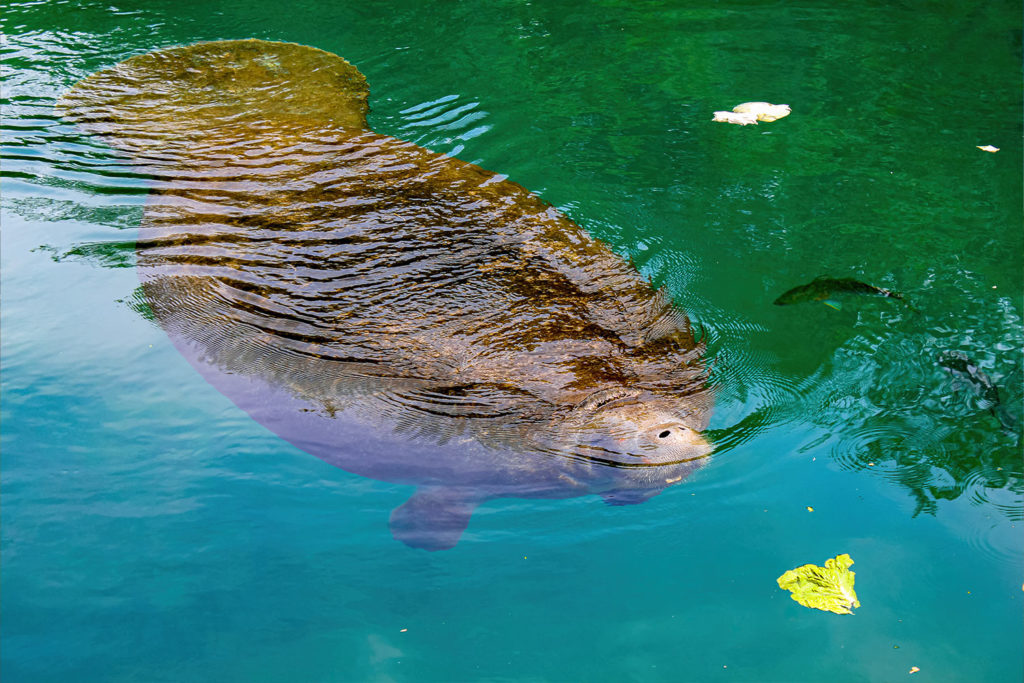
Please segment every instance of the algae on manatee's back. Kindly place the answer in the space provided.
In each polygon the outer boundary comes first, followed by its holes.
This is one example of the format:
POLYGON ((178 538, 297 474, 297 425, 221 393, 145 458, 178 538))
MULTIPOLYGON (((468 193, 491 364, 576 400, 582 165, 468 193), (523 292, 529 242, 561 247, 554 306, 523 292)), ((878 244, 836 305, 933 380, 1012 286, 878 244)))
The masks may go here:
POLYGON ((410 545, 435 549, 454 546, 477 503, 495 497, 566 497, 595 493, 616 504, 643 501, 698 468, 712 449, 702 436, 711 405, 698 339, 664 291, 656 290, 629 264, 537 196, 490 171, 367 129, 366 79, 337 55, 298 45, 250 40, 205 43, 144 54, 86 78, 60 101, 64 112, 87 130, 102 135, 154 178, 137 246, 139 272, 149 307, 181 352, 208 380, 261 423, 310 453, 357 474, 420 487, 392 516, 392 531, 410 545))

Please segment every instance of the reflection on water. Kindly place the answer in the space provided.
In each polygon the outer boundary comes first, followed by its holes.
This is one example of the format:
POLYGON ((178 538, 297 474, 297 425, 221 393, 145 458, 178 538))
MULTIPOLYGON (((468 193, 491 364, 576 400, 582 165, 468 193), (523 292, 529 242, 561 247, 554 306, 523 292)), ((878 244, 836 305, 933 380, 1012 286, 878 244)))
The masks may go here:
MULTIPOLYGON (((1021 495, 1024 490, 1024 469, 1021 462, 1021 367, 1001 349, 971 342, 966 330, 937 328, 928 313, 885 300, 861 304, 856 311, 837 312, 819 304, 819 309, 795 308, 788 312, 792 334, 808 333, 798 349, 804 358, 818 356, 818 367, 799 383, 773 369, 770 358, 756 358, 741 350, 716 353, 711 376, 740 400, 757 407, 731 428, 712 432, 720 455, 766 429, 787 424, 816 423, 824 433, 803 447, 805 451, 825 446, 832 458, 844 468, 869 471, 905 487, 917 502, 915 513, 936 513, 938 500, 952 500, 961 496, 990 505, 1015 520, 1022 517, 1021 495), (949 358, 969 358, 973 381, 966 382, 949 371, 949 358), (988 375, 976 367, 978 363, 990 369, 988 375), (816 350, 806 354, 807 344, 816 350)), ((979 318, 988 317, 991 328, 1012 330, 1000 343, 1018 349, 1024 342, 1020 320, 1007 300, 993 310, 975 312, 979 318)))
MULTIPOLYGON (((135 250, 148 307, 182 352, 210 382, 283 438, 351 472, 431 487, 395 512, 392 530, 412 545, 437 548, 453 545, 477 502, 499 496, 564 497, 600 492, 611 503, 639 502, 687 476, 712 450, 699 433, 706 427, 710 405, 700 358, 703 347, 664 292, 653 288, 633 267, 525 189, 484 169, 366 129, 366 80, 346 61, 310 47, 257 41, 231 41, 145 54, 83 80, 61 100, 61 109, 84 129, 105 136, 153 180, 135 250), (431 523, 444 528, 442 540, 427 539, 431 523)), ((122 265, 118 244, 86 244, 73 248, 63 257, 90 256, 109 266, 122 265)), ((448 100, 415 111, 433 127, 471 115, 472 104, 441 113, 448 100)))
MULTIPOLYGON (((952 500, 966 493, 974 500, 988 501, 992 490, 1020 493, 1024 485, 1019 448, 1021 441, 1019 429, 1005 429, 1000 420, 971 388, 958 385, 941 364, 950 341, 897 331, 879 340, 854 339, 836 354, 829 368, 830 375, 806 400, 814 403, 819 420, 840 438, 831 448, 833 457, 846 467, 878 469, 882 475, 908 488, 917 501, 916 511, 936 512, 938 500, 952 500)), ((1009 413, 1021 413, 1020 396, 1011 396, 1021 380, 1019 368, 994 380, 1006 388, 1006 402, 1001 407, 1009 413)), ((1017 520, 1023 515, 1019 503, 1008 506, 1001 495, 993 505, 1017 520)), ((984 357, 985 348, 972 351, 984 357)))
POLYGON ((429 149, 455 156, 464 152, 465 142, 486 132, 490 128, 485 122, 488 116, 487 112, 480 110, 478 102, 462 102, 458 94, 452 94, 407 108, 401 111, 402 119, 398 129, 402 138, 413 141, 429 149), (423 135, 425 129, 430 135, 423 135))

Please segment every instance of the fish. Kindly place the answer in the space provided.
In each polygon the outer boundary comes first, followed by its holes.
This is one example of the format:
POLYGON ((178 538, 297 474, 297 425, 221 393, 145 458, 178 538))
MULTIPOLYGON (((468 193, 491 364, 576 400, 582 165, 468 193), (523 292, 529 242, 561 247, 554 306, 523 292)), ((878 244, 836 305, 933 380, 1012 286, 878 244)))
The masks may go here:
POLYGON ((976 362, 960 351, 950 351, 946 350, 939 355, 938 364, 947 370, 953 376, 968 383, 983 401, 988 412, 997 419, 1005 431, 1016 435, 1019 431, 1019 418, 1004 404, 998 387, 993 381, 990 376, 980 369, 976 362))
POLYGON ((609 505, 636 505, 683 481, 709 461, 714 448, 705 433, 715 399, 704 362, 705 344, 664 288, 655 288, 636 268, 540 197, 500 174, 371 129, 367 121, 369 89, 362 72, 339 56, 310 46, 250 39, 207 42, 162 49, 133 57, 85 78, 59 99, 59 112, 86 133, 101 137, 136 171, 151 179, 135 247, 144 308, 196 371, 252 418, 294 446, 356 476, 417 488, 388 518, 392 536, 413 548, 435 551, 455 547, 479 504, 501 498, 560 499, 597 494, 609 505))
POLYGON ((900 300, 904 298, 901 293, 878 287, 850 278, 833 278, 821 276, 806 284, 798 286, 786 291, 773 302, 776 305, 788 305, 811 302, 822 302, 826 305, 837 310, 841 310, 842 304, 837 297, 844 295, 859 295, 887 297, 900 300))

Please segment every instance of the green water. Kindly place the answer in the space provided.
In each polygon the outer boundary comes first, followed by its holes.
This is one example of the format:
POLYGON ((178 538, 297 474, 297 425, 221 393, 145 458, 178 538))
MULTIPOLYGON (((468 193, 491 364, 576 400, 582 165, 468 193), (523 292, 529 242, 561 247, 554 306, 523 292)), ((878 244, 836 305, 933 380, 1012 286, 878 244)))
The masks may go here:
POLYGON ((7 2, 3 8, 2 181, 2 672, 9 681, 477 681, 890 681, 916 672, 914 681, 1019 681, 1024 673, 1021 410, 1024 231, 1022 227, 1020 3, 591 3, 133 3, 7 2), (294 41, 338 53, 359 67, 370 83, 372 128, 508 175, 554 204, 669 290, 706 332, 719 401, 710 427, 720 448, 713 464, 641 506, 608 507, 595 497, 559 501, 497 500, 484 505, 456 549, 430 554, 400 545, 387 532, 388 513, 408 497, 410 488, 358 478, 283 443, 206 383, 137 309, 131 245, 145 199, 147 180, 114 163, 108 149, 56 118, 52 104, 76 80, 130 56, 168 45, 241 37, 294 41), (846 552, 854 558, 861 609, 839 617, 797 606, 774 582, 786 569, 846 552), (820 304, 771 305, 779 293, 821 275, 851 277, 904 293, 905 299, 849 298, 838 311, 820 304), (751 100, 789 103, 794 113, 777 122, 744 127, 710 122, 713 111, 751 100), (1000 393, 995 406, 978 383, 939 365, 949 351, 966 355, 1000 393))

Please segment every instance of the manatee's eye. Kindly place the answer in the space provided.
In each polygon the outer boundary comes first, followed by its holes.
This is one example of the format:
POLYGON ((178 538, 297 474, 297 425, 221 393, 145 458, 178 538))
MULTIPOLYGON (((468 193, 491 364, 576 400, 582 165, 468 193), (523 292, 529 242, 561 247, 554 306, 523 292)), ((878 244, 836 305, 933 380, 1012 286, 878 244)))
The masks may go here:
POLYGON ((658 436, 658 437, 663 439, 668 437, 669 435, 670 437, 671 431, 669 430, 663 430, 658 436))

